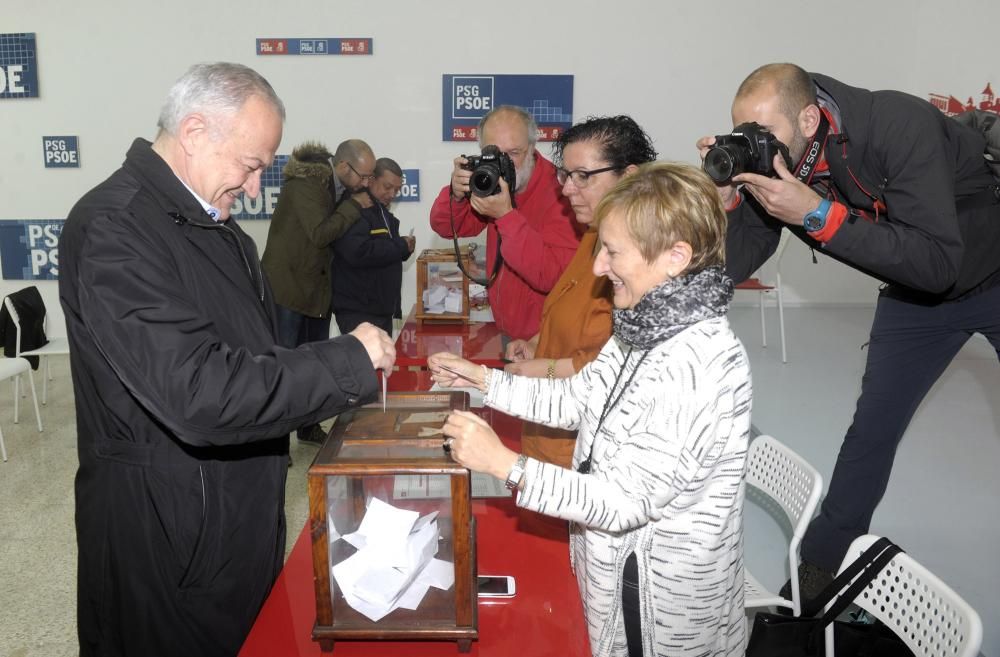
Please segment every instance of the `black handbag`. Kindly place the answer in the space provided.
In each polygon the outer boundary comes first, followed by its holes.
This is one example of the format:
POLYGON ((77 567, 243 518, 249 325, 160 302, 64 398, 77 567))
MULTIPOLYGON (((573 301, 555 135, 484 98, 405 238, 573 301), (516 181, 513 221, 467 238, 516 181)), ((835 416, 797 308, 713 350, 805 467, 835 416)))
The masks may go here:
POLYGON ((837 657, 914 657, 912 653, 902 640, 881 624, 850 623, 836 620, 862 591, 901 549, 887 538, 881 538, 855 560, 836 578, 796 617, 763 612, 756 614, 745 657, 825 657, 824 629, 834 623, 834 644, 837 657), (821 617, 815 617, 835 597, 837 601, 821 617))

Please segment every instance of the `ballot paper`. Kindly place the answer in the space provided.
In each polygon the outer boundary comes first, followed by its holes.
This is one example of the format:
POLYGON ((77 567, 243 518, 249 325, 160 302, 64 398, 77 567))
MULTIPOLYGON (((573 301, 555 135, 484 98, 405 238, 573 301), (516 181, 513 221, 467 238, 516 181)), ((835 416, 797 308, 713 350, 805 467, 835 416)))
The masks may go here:
POLYGON ((423 309, 425 313, 432 314, 455 313, 461 313, 463 308, 463 290, 459 288, 453 288, 441 285, 434 285, 427 288, 422 295, 423 309))
POLYGON ((358 549, 355 553, 332 567, 332 574, 348 605, 376 622, 399 606, 415 610, 431 586, 446 590, 454 584, 454 567, 452 563, 433 558, 438 548, 437 512, 421 516, 416 512, 397 508, 374 497, 369 500, 365 515, 357 531, 340 537, 358 549))

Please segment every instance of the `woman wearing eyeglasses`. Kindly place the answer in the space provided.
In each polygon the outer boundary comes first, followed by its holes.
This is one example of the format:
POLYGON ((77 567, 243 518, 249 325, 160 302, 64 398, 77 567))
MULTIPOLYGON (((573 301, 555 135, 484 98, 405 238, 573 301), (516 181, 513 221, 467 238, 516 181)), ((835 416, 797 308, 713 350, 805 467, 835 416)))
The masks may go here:
MULTIPOLYGON (((611 288, 607 280, 594 275, 592 269, 594 257, 597 251, 597 232, 593 222, 595 208, 607 191, 641 164, 655 160, 657 155, 647 134, 629 116, 594 117, 572 126, 561 135, 554 146, 557 175, 563 195, 569 199, 578 221, 586 229, 575 255, 544 301, 539 333, 529 340, 515 340, 508 344, 505 356, 513 362, 506 369, 511 373, 536 377, 561 378, 570 376, 594 359, 611 335, 611 288)), ((528 424, 522 433, 522 448, 532 457, 565 466, 569 466, 575 443, 575 433, 542 426, 528 424)))
POLYGON ((687 164, 657 163, 644 165, 613 188, 597 207, 601 246, 593 270, 613 284, 614 334, 596 358, 568 380, 530 378, 488 369, 448 353, 435 354, 427 361, 434 380, 444 387, 475 381, 489 406, 520 418, 580 430, 571 470, 530 458, 508 449, 480 416, 462 411, 451 412, 443 428, 445 446, 459 464, 506 480, 520 507, 571 521, 570 549, 594 655, 743 657, 745 645, 742 517, 744 494, 743 480, 750 426, 751 382, 747 353, 728 325, 726 316, 734 285, 724 271, 727 216, 715 185, 702 170, 687 164))

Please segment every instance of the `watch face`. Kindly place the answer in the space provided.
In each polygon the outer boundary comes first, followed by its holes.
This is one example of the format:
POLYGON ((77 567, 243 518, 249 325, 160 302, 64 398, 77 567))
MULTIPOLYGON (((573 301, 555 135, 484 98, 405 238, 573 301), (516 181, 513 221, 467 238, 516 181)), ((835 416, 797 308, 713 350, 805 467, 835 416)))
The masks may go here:
POLYGON ((822 229, 825 224, 825 215, 821 214, 817 210, 806 215, 803 220, 803 227, 810 232, 814 232, 822 229))

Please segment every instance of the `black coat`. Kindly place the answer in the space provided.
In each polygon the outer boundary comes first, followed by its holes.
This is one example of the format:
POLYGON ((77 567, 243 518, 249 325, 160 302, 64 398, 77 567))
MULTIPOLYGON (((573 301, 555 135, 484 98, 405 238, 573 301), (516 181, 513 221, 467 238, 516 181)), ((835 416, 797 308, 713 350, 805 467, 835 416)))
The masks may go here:
POLYGON ((82 655, 168 655, 231 656, 237 653, 282 565, 285 540, 284 497, 289 432, 376 397, 376 375, 361 343, 351 336, 285 349, 275 346, 274 306, 252 242, 234 221, 215 224, 145 140, 135 140, 122 168, 78 201, 67 219, 60 241, 60 296, 67 322, 76 405, 80 467, 76 479, 76 518, 79 556, 78 625, 82 655))
MULTIPOLYGON (((985 142, 982 133, 948 118, 924 99, 895 91, 871 91, 849 86, 823 75, 811 74, 816 84, 833 98, 840 110, 840 134, 828 136, 824 150, 836 199, 846 205, 852 213, 826 245, 813 240, 800 226, 788 228, 808 245, 856 269, 894 285, 899 294, 931 302, 959 298, 1000 284, 1000 205, 978 204, 957 208, 962 200, 980 195, 995 181, 983 157, 985 142)), ((730 212, 727 239, 727 272, 737 281, 742 281, 759 268, 776 249, 784 223, 769 216, 746 194, 742 203, 730 212)))
POLYGON ((400 221, 388 210, 375 201, 371 207, 362 210, 360 219, 342 236, 334 242, 332 307, 334 311, 352 311, 387 317, 401 317, 401 298, 402 264, 411 255, 406 242, 399 234, 400 221))

